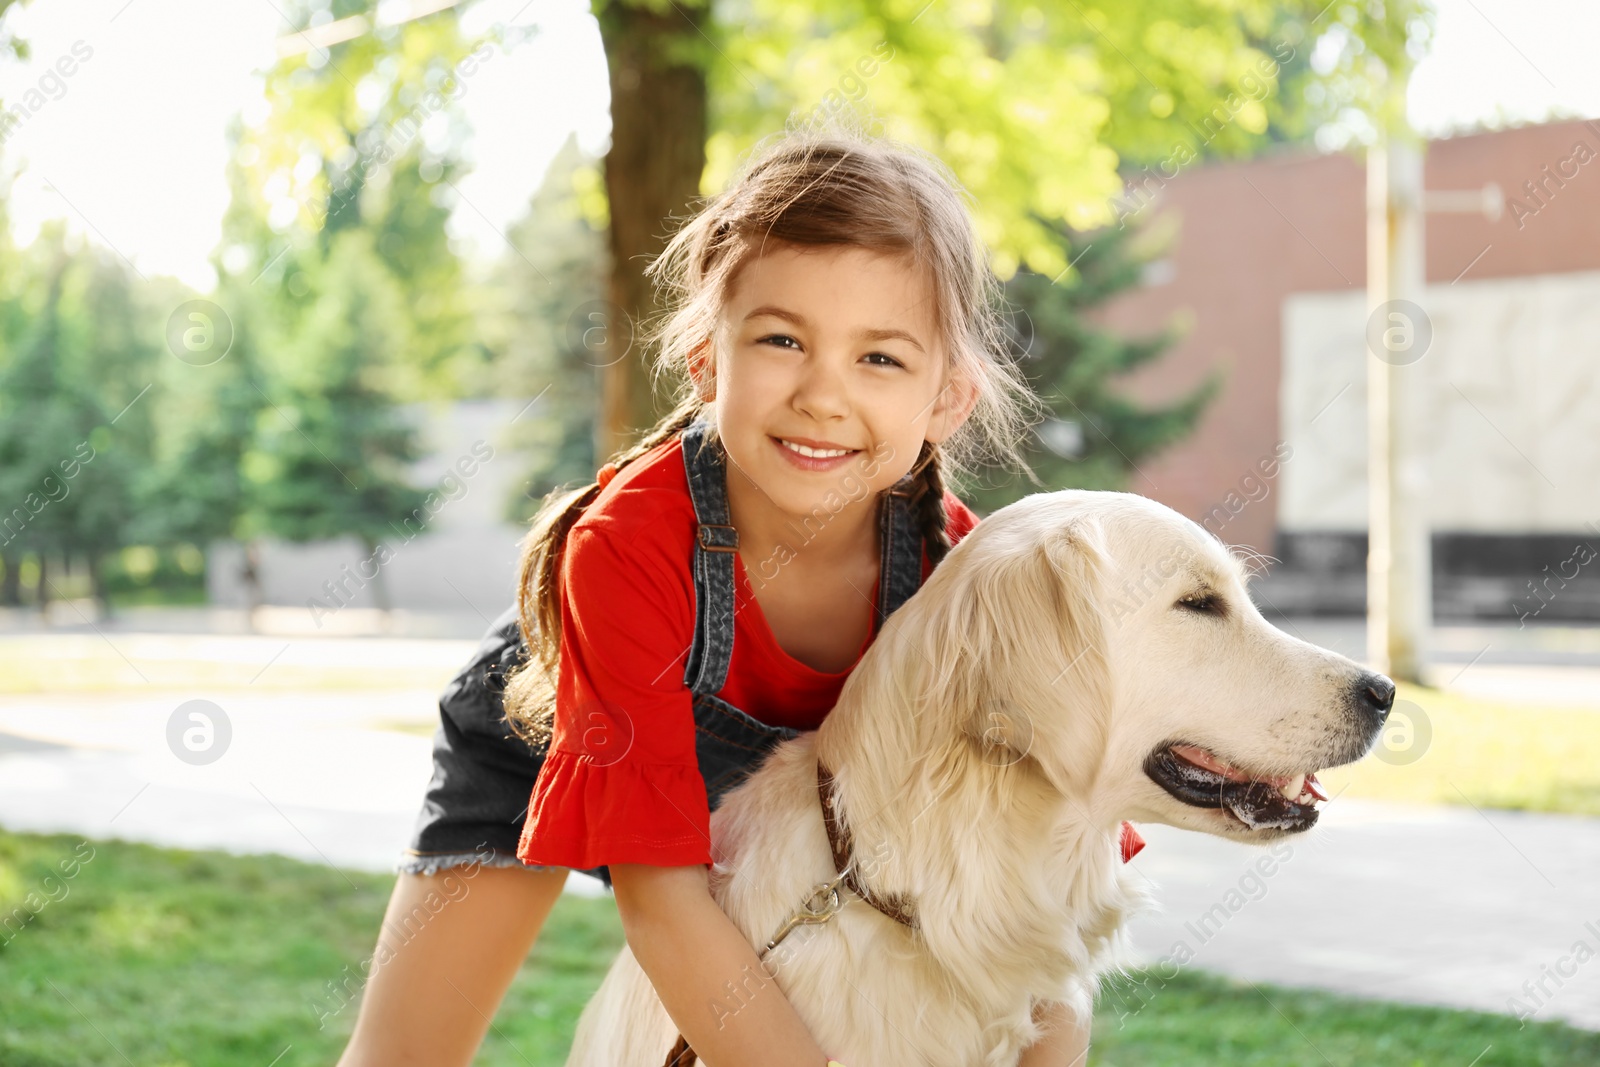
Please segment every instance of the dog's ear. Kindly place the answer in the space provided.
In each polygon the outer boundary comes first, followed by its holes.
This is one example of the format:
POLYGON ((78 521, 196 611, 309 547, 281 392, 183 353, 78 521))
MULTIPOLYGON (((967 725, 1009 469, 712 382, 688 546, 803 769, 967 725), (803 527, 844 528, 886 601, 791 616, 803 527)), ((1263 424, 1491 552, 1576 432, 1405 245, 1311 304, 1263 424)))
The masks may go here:
POLYGON ((1104 614, 1100 607, 1106 563, 1102 529, 1093 519, 1078 517, 1051 530, 1038 541, 1026 574, 1019 574, 1008 595, 1014 601, 1011 616, 1024 630, 1014 641, 1018 654, 1013 660, 1009 682, 1019 709, 1026 717, 1027 757, 1035 761, 1058 788, 1065 792, 1075 783, 1085 786, 1103 748, 1111 695, 1105 644, 1104 614))
POLYGON ((1104 710, 1110 704, 1101 614, 1098 606, 1105 553, 1098 524, 1081 517, 1064 524, 1043 507, 1026 521, 992 532, 979 555, 967 554, 958 580, 942 585, 932 617, 920 629, 915 667, 920 678, 918 707, 946 720, 951 742, 989 765, 1004 766, 1032 759, 1061 790, 1095 766, 1103 743, 1104 710))

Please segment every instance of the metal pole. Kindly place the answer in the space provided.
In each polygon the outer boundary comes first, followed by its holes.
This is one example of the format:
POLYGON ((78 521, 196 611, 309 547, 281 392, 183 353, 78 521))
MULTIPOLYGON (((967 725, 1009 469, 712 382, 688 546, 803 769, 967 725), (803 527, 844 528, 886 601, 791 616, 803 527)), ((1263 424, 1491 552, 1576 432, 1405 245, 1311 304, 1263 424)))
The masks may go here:
POLYGON ((1432 325, 1423 307, 1424 267, 1422 180, 1423 144, 1404 121, 1405 72, 1391 71, 1387 88, 1397 102, 1368 157, 1367 207, 1369 523, 1368 586, 1368 657, 1375 668, 1397 679, 1420 683, 1426 658, 1426 640, 1431 621, 1431 567, 1426 496, 1425 457, 1420 431, 1423 384, 1419 363, 1431 343, 1432 325))

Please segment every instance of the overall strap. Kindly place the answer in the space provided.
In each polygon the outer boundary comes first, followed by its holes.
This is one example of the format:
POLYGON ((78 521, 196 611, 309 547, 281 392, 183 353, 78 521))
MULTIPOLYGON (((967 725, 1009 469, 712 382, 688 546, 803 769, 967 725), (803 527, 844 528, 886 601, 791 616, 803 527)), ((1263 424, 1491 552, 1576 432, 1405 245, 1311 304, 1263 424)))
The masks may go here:
MULTIPOLYGON (((720 444, 707 444, 708 422, 699 419, 682 432, 681 441, 688 484, 697 519, 693 567, 696 609, 694 634, 684 674, 684 685, 697 694, 713 696, 725 685, 733 648, 735 603, 734 559, 739 545, 738 531, 732 526, 726 492, 726 458, 720 444)), ((879 514, 881 557, 875 629, 917 591, 921 584, 922 538, 909 504, 912 484, 909 474, 881 496, 879 514)))
POLYGON ((726 492, 726 471, 722 447, 705 443, 710 424, 702 419, 694 422, 682 431, 681 444, 690 493, 698 522, 693 562, 696 614, 694 634, 683 682, 694 693, 710 696, 720 691, 725 684, 733 646, 735 600, 734 561, 739 542, 737 530, 731 525, 726 492))
POLYGON ((919 589, 921 582, 923 544, 921 534, 910 507, 912 480, 909 474, 883 494, 880 510, 880 543, 882 547, 876 626, 880 628, 884 621, 919 589))

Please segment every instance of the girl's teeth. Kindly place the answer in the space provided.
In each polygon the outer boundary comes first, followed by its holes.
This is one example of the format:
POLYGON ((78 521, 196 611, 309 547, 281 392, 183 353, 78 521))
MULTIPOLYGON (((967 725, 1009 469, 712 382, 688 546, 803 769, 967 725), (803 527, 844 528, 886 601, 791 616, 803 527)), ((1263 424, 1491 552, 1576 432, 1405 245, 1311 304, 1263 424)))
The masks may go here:
POLYGON ((782 444, 786 447, 808 457, 821 458, 831 458, 850 454, 854 450, 842 449, 817 449, 784 440, 782 444))

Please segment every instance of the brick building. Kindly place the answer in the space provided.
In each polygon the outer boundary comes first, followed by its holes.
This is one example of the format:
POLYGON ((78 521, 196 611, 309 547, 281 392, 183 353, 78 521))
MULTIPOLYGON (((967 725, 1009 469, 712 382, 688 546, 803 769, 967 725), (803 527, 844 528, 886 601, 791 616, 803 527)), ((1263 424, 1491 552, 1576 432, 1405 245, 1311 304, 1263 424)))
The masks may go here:
MULTIPOLYGON (((1106 326, 1141 334, 1178 317, 1189 331, 1167 357, 1130 379, 1128 391, 1149 401, 1166 400, 1191 388, 1212 368, 1223 368, 1226 384, 1193 437, 1142 467, 1129 486, 1203 522, 1227 541, 1267 552, 1281 561, 1264 587, 1284 611, 1360 611, 1364 595, 1366 499, 1365 382, 1365 174, 1363 161, 1351 155, 1283 155, 1236 164, 1211 164, 1144 182, 1138 225, 1174 236, 1140 288, 1123 295, 1103 313, 1106 326), (1271 479, 1262 477, 1263 458, 1286 453, 1271 479)), ((1472 191, 1494 182, 1505 195, 1502 215, 1428 212, 1425 225, 1427 286, 1420 302, 1434 330, 1430 348, 1416 364, 1427 424, 1427 511, 1433 533, 1436 613, 1441 617, 1600 618, 1600 339, 1600 120, 1531 126, 1433 141, 1425 154, 1426 191, 1472 191)))

